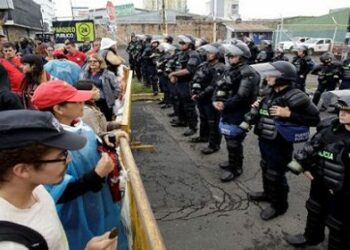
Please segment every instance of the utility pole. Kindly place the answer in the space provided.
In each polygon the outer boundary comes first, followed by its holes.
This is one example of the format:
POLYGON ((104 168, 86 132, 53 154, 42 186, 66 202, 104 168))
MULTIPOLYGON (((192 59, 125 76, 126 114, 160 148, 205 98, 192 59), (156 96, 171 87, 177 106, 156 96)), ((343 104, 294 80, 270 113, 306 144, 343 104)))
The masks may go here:
POLYGON ((216 42, 217 37, 216 35, 217 25, 216 21, 217 11, 217 0, 213 0, 213 6, 214 4, 213 9, 213 42, 216 42))
POLYGON ((166 34, 168 33, 167 29, 166 16, 165 4, 165 0, 162 0, 162 19, 163 29, 163 33, 166 34))
POLYGON ((71 10, 72 20, 74 20, 73 6, 72 1, 73 0, 70 0, 70 4, 71 10))

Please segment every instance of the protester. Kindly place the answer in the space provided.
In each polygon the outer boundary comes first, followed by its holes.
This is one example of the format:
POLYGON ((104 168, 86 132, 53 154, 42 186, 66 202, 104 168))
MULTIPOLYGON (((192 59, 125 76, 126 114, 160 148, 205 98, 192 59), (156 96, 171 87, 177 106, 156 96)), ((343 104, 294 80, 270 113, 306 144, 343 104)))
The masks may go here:
POLYGON ((0 111, 14 109, 22 109, 23 107, 18 96, 12 92, 10 90, 10 84, 8 76, 8 74, 5 68, 0 63, 0 111))
POLYGON ((89 80, 94 81, 96 86, 100 91, 100 99, 95 102, 105 116, 108 122, 112 120, 113 112, 113 107, 115 104, 116 99, 118 99, 120 91, 119 88, 119 83, 116 77, 112 72, 107 69, 107 66, 103 58, 98 54, 91 54, 88 59, 88 65, 85 71, 80 74, 80 80, 89 80))
MULTIPOLYGON (((67 165, 72 160, 66 150, 78 150, 85 145, 86 139, 82 136, 64 130, 57 120, 48 112, 20 110, 0 112, 0 129, 1 133, 0 154, 0 217, 2 230, 8 229, 5 235, 1 233, 0 249, 32 249, 36 249, 65 250, 69 249, 64 230, 57 214, 53 200, 41 184, 58 184, 64 180, 64 175, 67 165)), ((99 237, 95 237, 88 242, 86 249, 91 250, 116 249, 116 239, 108 239, 109 232, 99 237)))
POLYGON ((95 86, 95 82, 87 80, 80 80, 77 84, 77 90, 84 90, 93 91, 93 98, 85 102, 84 109, 84 113, 82 117, 82 120, 93 129, 96 134, 100 136, 104 135, 108 131, 120 128, 120 124, 114 121, 107 122, 106 118, 100 110, 95 103, 95 101, 100 99, 100 90, 95 86))
POLYGON ((11 43, 12 42, 8 42, 3 44, 3 49, 4 57, 7 61, 11 63, 15 66, 19 68, 21 67, 21 63, 20 58, 21 57, 17 56, 17 52, 15 44, 11 43))
MULTIPOLYGON (((49 110, 58 120, 65 130, 84 136, 87 140, 86 146, 82 149, 69 152, 73 159, 69 164, 64 180, 58 185, 47 187, 50 193, 53 197, 57 205, 57 210, 67 235, 70 249, 83 249, 88 240, 92 237, 103 233, 114 227, 118 227, 121 236, 123 235, 120 220, 120 206, 112 200, 111 190, 105 182, 105 178, 114 168, 113 160, 105 153, 100 154, 97 150, 98 144, 98 138, 91 128, 84 123, 79 117, 83 116, 83 108, 84 102, 92 98, 93 91, 79 91, 67 83, 59 80, 55 80, 40 85, 36 90, 32 99, 34 105, 40 110, 49 110)), ((104 138, 106 145, 113 146, 108 141, 106 136, 104 138)))
POLYGON ((31 103, 31 98, 33 94, 35 89, 43 82, 49 81, 49 75, 44 71, 42 58, 39 56, 33 55, 25 55, 21 60, 23 67, 23 72, 25 76, 21 85, 22 91, 21 90, 22 95, 21 97, 23 105, 25 109, 34 109, 31 103))
POLYGON ((61 49, 56 49, 53 53, 54 59, 45 64, 44 67, 45 71, 47 71, 53 79, 57 79, 62 80, 69 83, 74 86, 77 82, 79 80, 79 76, 81 72, 81 67, 77 64, 71 61, 67 60, 63 50, 61 49))
POLYGON ((82 52, 77 49, 75 43, 70 41, 69 41, 65 43, 65 49, 66 49, 68 53, 66 55, 67 59, 78 64, 80 67, 83 66, 86 60, 86 55, 82 52))

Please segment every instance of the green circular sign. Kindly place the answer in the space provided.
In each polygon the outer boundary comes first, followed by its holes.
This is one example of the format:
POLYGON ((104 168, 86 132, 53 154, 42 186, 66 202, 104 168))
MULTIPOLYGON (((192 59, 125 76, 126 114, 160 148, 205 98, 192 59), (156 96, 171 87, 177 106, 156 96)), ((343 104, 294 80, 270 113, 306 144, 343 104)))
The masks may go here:
POLYGON ((85 23, 81 24, 80 23, 79 28, 78 32, 79 32, 81 36, 88 36, 90 34, 91 30, 89 25, 87 24, 83 24, 85 23))

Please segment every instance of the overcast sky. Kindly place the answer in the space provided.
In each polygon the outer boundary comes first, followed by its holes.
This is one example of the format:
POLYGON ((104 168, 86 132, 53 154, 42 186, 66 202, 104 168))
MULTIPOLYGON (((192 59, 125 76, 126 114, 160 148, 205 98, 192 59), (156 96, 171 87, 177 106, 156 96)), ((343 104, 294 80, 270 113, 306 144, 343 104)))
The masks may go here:
MULTIPOLYGON (((240 13, 243 19, 246 20, 254 18, 278 18, 282 16, 286 17, 302 15, 320 15, 327 14, 329 9, 344 7, 350 7, 350 0, 240 0, 239 5, 240 13)), ((74 6, 87 6, 90 8, 98 8, 105 7, 107 0, 55 0, 56 4, 56 12, 58 17, 63 16, 68 16, 70 12, 70 1, 72 1, 74 6)), ((189 9, 191 13, 205 14, 205 4, 206 0, 187 0, 189 9)), ((134 3, 135 7, 142 7, 142 0, 111 0, 115 5, 118 4, 134 3)))

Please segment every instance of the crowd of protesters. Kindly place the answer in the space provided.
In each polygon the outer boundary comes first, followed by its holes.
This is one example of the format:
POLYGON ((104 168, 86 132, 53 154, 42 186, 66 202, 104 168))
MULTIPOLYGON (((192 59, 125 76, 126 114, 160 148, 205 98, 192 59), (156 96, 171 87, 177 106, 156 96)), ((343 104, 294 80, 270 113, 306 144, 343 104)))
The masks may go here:
POLYGON ((117 54, 116 42, 108 38, 96 39, 92 44, 85 42, 79 49, 74 42, 68 40, 61 46, 23 38, 14 43, 1 36, 0 53, 0 124, 1 130, 0 163, 0 220, 7 222, 0 225, 0 249, 22 249, 20 245, 29 246, 38 244, 39 249, 88 249, 92 250, 113 249, 128 249, 128 241, 125 227, 121 221, 121 204, 122 194, 119 188, 119 175, 121 168, 116 150, 120 137, 128 137, 116 120, 117 110, 113 107, 123 98, 124 80, 124 59, 117 54))

